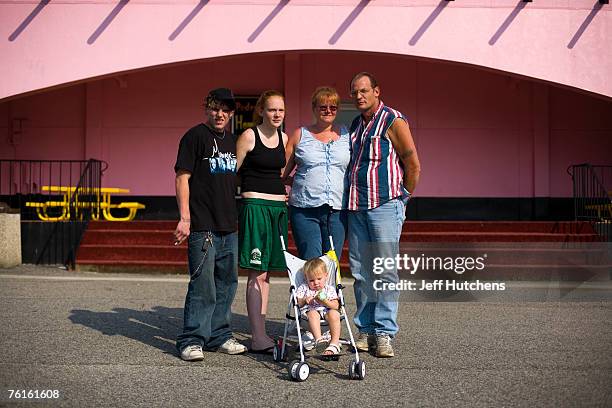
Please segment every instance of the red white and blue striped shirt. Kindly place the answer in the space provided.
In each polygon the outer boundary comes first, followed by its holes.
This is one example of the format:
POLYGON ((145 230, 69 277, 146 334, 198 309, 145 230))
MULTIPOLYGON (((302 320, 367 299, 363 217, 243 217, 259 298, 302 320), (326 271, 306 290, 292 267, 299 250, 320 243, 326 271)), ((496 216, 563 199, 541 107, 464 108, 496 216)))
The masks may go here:
POLYGON ((406 198, 409 194, 403 185, 404 170, 397 154, 387 134, 393 122, 398 118, 407 121, 403 114, 385 105, 381 100, 379 106, 372 118, 367 123, 361 114, 353 120, 350 130, 351 144, 351 160, 347 169, 348 201, 346 208, 350 210, 361 210, 372 209, 398 197, 406 198))

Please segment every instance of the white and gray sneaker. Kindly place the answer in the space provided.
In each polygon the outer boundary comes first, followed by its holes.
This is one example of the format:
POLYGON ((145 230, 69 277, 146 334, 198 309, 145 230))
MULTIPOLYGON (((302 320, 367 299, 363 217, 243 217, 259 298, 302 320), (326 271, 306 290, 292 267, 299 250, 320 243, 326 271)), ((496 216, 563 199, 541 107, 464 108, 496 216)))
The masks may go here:
POLYGON ((247 351, 247 347, 238 342, 235 338, 231 337, 223 343, 217 350, 219 352, 232 355, 246 353, 247 351))
POLYGON ((375 353, 376 357, 383 358, 390 357, 394 357, 394 352, 393 348, 391 344, 391 339, 389 335, 383 334, 376 334, 376 348, 375 353))
POLYGON ((368 351, 370 346, 372 342, 371 338, 373 337, 372 335, 367 333, 359 332, 356 339, 355 340, 355 345, 358 351, 368 351))
POLYGON ((203 351, 201 345, 189 345, 182 349, 181 354, 181 358, 186 361, 200 361, 204 359, 203 351))

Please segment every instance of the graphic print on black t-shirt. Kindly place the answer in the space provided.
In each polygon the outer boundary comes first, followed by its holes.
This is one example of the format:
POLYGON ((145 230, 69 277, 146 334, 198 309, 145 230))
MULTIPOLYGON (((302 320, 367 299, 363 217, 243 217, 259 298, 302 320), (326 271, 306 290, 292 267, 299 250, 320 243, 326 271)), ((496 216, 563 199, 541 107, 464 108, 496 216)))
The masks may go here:
POLYGON ((231 152, 223 153, 219 151, 218 145, 216 139, 213 139, 214 141, 213 151, 210 157, 203 157, 202 160, 206 160, 208 161, 211 174, 236 173, 237 167, 237 159, 235 154, 231 152))
POLYGON ((237 162, 236 155, 236 136, 226 131, 221 135, 215 132, 204 124, 199 124, 187 131, 180 141, 175 167, 175 171, 184 170, 190 173, 189 184, 189 202, 191 221, 191 231, 198 231, 232 232, 236 230, 237 212, 235 199, 237 162))

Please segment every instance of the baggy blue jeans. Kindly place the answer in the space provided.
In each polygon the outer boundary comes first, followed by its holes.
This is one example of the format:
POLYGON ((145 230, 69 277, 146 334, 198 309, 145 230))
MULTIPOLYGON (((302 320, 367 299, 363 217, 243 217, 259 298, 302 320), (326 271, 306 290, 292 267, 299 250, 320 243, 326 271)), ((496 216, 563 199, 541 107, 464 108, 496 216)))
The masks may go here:
MULTIPOLYGON (((354 319, 354 323, 360 332, 371 334, 385 334, 394 337, 400 329, 397 323, 397 317, 399 294, 398 290, 375 290, 375 281, 377 280, 390 283, 397 283, 399 279, 396 267, 385 269, 384 273, 378 274, 373 273, 373 262, 376 257, 395 258, 399 251, 399 242, 405 215, 405 203, 400 199, 393 199, 374 209, 348 212, 349 265, 354 279, 354 290, 357 308, 354 319)), ((376 287, 381 286, 379 281, 376 287)))
POLYGON ((188 240, 188 253, 190 280, 186 297, 184 311, 184 323, 183 332, 177 337, 177 347, 179 351, 190 345, 199 345, 206 349, 215 349, 232 336, 231 325, 231 306, 234 299, 238 283, 237 265, 238 249, 238 232, 224 233, 197 231, 191 233, 188 240))
POLYGON ((290 219, 294 240, 296 244, 300 258, 308 260, 320 256, 330 249, 329 235, 332 236, 334 247, 339 260, 341 258, 342 248, 344 244, 347 225, 346 215, 346 211, 333 210, 328 204, 320 207, 308 208, 304 208, 289 206, 290 219))

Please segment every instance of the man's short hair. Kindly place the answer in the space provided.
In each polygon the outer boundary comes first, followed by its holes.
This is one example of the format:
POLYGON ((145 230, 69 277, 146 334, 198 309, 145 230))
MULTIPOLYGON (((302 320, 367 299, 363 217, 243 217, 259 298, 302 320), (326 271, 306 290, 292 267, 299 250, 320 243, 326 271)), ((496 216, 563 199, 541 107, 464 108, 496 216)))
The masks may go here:
POLYGON ((352 90, 353 85, 355 81, 363 77, 368 77, 370 81, 372 89, 378 87, 378 83, 374 75, 366 71, 361 71, 363 72, 360 72, 354 76, 350 83, 350 90, 352 90))

